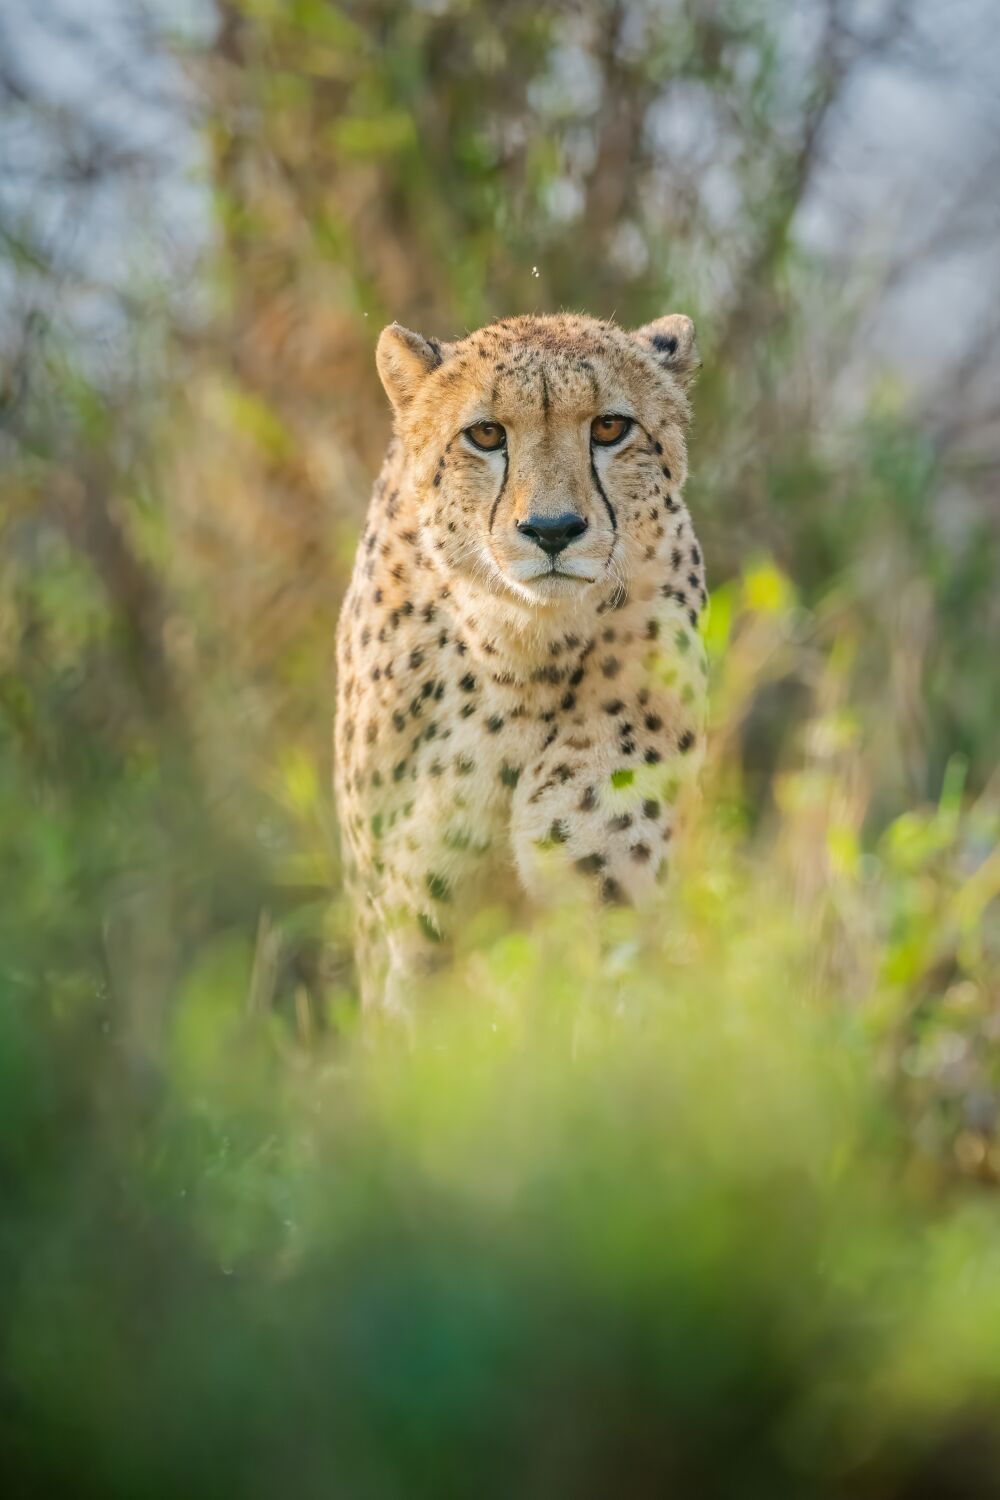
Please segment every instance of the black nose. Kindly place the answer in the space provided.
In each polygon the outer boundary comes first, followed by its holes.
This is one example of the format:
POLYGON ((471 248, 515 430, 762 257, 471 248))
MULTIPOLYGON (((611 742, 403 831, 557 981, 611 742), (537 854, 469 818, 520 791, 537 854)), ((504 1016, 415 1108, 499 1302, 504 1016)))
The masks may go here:
POLYGON ((584 533, 587 528, 587 521, 575 513, 568 512, 554 517, 532 515, 526 521, 518 522, 516 528, 520 533, 536 542, 538 546, 550 556, 555 556, 560 552, 572 541, 584 533))

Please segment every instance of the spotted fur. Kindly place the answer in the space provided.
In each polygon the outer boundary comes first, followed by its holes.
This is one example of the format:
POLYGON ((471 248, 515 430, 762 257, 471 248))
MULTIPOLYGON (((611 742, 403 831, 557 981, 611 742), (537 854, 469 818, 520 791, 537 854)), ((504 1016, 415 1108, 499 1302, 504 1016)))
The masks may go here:
POLYGON ((357 908, 365 1003, 403 1004, 409 975, 431 966, 474 902, 510 889, 542 898, 559 889, 563 871, 605 903, 641 902, 668 872, 678 796, 702 759, 705 667, 698 624, 706 599, 702 553, 681 495, 687 469, 688 384, 696 361, 692 324, 677 315, 631 333, 579 315, 499 321, 453 344, 432 343, 394 324, 380 336, 377 364, 395 413, 395 432, 374 493, 339 627, 335 767, 347 871, 357 908), (585 533, 552 560, 516 527, 529 516, 569 513, 587 521, 585 533), (607 413, 631 417, 633 425, 619 445, 602 450, 591 441, 591 420, 607 413), (502 452, 481 453, 464 433, 486 419, 503 425, 508 438, 502 452))

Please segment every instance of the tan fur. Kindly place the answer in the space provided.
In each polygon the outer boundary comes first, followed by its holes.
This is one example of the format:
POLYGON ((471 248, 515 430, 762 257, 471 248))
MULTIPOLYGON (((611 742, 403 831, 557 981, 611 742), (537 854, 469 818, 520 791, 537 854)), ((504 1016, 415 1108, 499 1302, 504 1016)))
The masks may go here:
POLYGON ((374 494, 339 627, 335 766, 347 870, 357 904, 365 1003, 405 1004, 408 976, 428 966, 474 902, 509 885, 540 898, 558 890, 563 869, 607 902, 642 902, 666 872, 677 796, 701 760, 704 723, 704 658, 697 626, 705 600, 703 560, 681 494, 686 472, 687 387, 695 362, 692 324, 676 315, 630 333, 586 317, 563 315, 501 321, 450 345, 434 344, 393 324, 380 338, 377 365, 395 410, 396 431, 374 494), (529 515, 577 512, 589 526, 557 559, 570 578, 552 576, 550 559, 515 527, 529 515), (591 445, 590 421, 608 413, 633 416, 634 428, 615 449, 591 445), (506 452, 479 453, 463 431, 488 418, 507 428, 506 452))

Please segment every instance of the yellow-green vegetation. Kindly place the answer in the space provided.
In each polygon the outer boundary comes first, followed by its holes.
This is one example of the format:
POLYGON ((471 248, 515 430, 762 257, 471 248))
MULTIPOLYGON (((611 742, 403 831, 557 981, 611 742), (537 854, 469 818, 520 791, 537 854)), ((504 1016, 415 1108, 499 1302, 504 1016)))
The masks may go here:
MULTIPOLYGON (((222 910, 160 959, 169 993, 155 1045, 120 1027, 93 967, 69 968, 64 947, 5 971, 0 1099, 6 1199, 0 1258, 6 1291, 4 1441, 38 1486, 105 1495, 280 1495, 292 1480, 301 1495, 583 1494, 934 1495, 957 1465, 974 1494, 992 1494, 1000 1448, 1000 1228, 991 1184, 1000 1171, 992 1114, 997 1082, 995 912, 1000 880, 997 810, 963 795, 961 762, 951 762, 939 802, 903 814, 867 842, 864 738, 848 704, 850 649, 836 636, 819 652, 798 755, 774 780, 774 809, 751 831, 733 745, 766 664, 799 654, 820 628, 773 565, 760 563, 723 590, 709 627, 717 709, 714 756, 668 898, 647 918, 567 907, 526 931, 488 910, 409 1028, 359 1031, 347 967, 319 987, 297 970, 306 935, 338 945, 343 915, 336 901, 280 911, 281 891, 328 864, 329 804, 308 760, 291 753, 274 773, 272 817, 284 821, 289 852, 256 932, 224 914, 224 871, 200 872, 222 910)), ((7 956, 38 940, 40 923, 70 943, 99 828, 123 852, 113 801, 78 824, 54 792, 18 830, 19 874, 5 910, 7 956)), ((164 932, 163 871, 151 871, 137 923, 164 932)))
MULTIPOLYGON (((876 364, 865 281, 808 254, 795 227, 832 119, 869 44, 892 67, 890 32, 851 33, 854 8, 831 0, 815 51, 778 8, 744 2, 643 6, 229 0, 176 65, 201 161, 205 243, 181 289, 129 283, 101 341, 60 317, 95 287, 0 196, 5 289, 0 467, 0 1466, 5 1494, 159 1498, 629 1496, 920 1500, 997 1495, 1000 1479, 1000 792, 997 780, 998 545, 988 402, 977 419, 968 362, 929 407, 876 364), (563 906, 528 925, 485 909, 406 1026, 360 1026, 329 785, 333 626, 388 423, 371 358, 379 326, 393 318, 443 337, 502 314, 564 305, 635 325, 672 309, 696 316, 703 353, 687 497, 708 562, 712 724, 707 769, 659 909, 644 917, 563 906)), ((81 124, 68 143, 73 191, 116 191, 112 170, 81 124)), ((8 102, 59 154, 58 119, 24 87, 8 102)))

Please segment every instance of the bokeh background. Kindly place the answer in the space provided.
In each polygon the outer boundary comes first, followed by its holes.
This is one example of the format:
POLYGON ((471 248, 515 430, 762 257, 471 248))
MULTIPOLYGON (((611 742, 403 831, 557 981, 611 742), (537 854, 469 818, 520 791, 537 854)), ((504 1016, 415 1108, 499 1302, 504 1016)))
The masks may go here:
POLYGON ((0 1465, 17 1495, 595 1495, 948 1497, 1000 1495, 1000 130, 1000 34, 991 0, 565 0, 352 0, 2 0, 0 30, 0 1465), (485 911, 452 973, 405 1037, 360 1031, 329 784, 334 622, 389 423, 372 356, 385 321, 448 338, 503 314, 564 308, 636 324, 671 310, 696 318, 703 356, 687 498, 709 563, 713 733, 702 808, 668 904, 649 919, 566 911, 526 932, 485 911))

